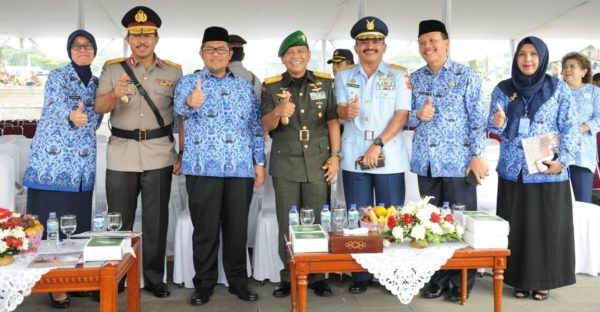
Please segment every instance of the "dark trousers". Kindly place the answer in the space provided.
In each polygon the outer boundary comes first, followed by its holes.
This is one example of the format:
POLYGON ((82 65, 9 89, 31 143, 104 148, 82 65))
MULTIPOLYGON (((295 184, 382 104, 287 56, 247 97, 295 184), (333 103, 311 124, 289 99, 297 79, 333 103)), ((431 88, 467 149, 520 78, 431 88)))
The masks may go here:
MULTIPOLYGON (((466 210, 473 211, 477 211, 477 205, 476 186, 467 182, 465 178, 432 177, 430 171, 427 176, 418 176, 419 191, 421 196, 434 196, 434 198, 429 202, 436 206, 440 207, 444 201, 448 201, 450 205, 457 204, 461 204, 465 205, 466 210)), ((454 287, 460 287, 461 283, 461 270, 438 270, 431 278, 430 283, 436 284, 446 288, 451 282, 454 287)), ((474 285, 476 273, 476 269, 470 269, 467 273, 467 288, 469 292, 474 285)))
POLYGON ((172 165, 164 168, 140 172, 129 172, 106 170, 106 188, 108 208, 108 212, 121 212, 123 224, 121 230, 132 230, 134 222, 138 196, 141 190, 142 208, 142 248, 143 272, 145 281, 149 286, 162 283, 164 274, 166 243, 168 224, 168 208, 172 177, 172 165))
POLYGON ((186 176, 186 186, 189 196, 189 206, 191 218, 194 229, 192 238, 193 246, 193 259, 195 274, 193 280, 195 288, 213 288, 217 282, 218 276, 218 252, 220 241, 220 233, 222 233, 223 245, 223 266, 229 285, 243 285, 248 283, 247 265, 246 261, 248 216, 250 203, 252 198, 254 181, 252 178, 229 178, 198 176, 186 176))
POLYGON ((572 186, 575 199, 577 201, 592 203, 593 182, 594 174, 588 169, 580 166, 571 165, 569 168, 570 178, 572 186))
MULTIPOLYGON (((384 203, 386 207, 393 205, 399 207, 404 205, 405 195, 405 184, 404 173, 388 174, 371 174, 367 173, 346 171, 344 170, 342 173, 344 188, 344 193, 347 206, 353 203, 357 205, 357 209, 362 206, 374 205, 376 203, 384 203), (373 189, 375 193, 375 202, 373 196, 373 189)), ((366 273, 352 273, 352 278, 354 282, 370 281, 372 278, 372 274, 366 273)))
MULTIPOLYGON (((289 229, 289 212, 291 204, 296 204, 299 210, 302 208, 307 207, 314 209, 315 219, 315 224, 320 224, 320 214, 323 205, 327 203, 328 185, 324 179, 312 182, 296 182, 287 180, 280 178, 273 177, 273 182, 276 200, 276 206, 279 234, 279 255, 284 265, 284 269, 280 271, 281 282, 289 282, 289 265, 284 238, 284 234, 288 233, 289 229)), ((313 282, 324 279, 324 274, 311 274, 308 281, 313 282)))

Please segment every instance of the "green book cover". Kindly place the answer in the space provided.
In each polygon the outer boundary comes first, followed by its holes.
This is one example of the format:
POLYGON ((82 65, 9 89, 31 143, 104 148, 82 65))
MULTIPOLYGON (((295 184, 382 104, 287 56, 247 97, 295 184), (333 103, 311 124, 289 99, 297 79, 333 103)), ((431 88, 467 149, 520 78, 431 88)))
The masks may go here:
POLYGON ((99 237, 94 237, 92 238, 91 238, 87 245, 87 246, 92 247, 103 247, 116 246, 120 246, 124 238, 119 238, 99 237))
POLYGON ((303 233, 296 233, 295 236, 296 239, 322 239, 326 238, 324 233, 320 232, 307 232, 303 233))
POLYGON ((470 216, 473 220, 478 221, 504 221, 503 219, 497 216, 491 215, 472 215, 470 216))
POLYGON ((484 211, 461 211, 462 214, 466 216, 472 216, 470 217, 477 216, 490 216, 490 214, 488 212, 484 211))
POLYGON ((306 232, 318 232, 322 231, 321 226, 318 224, 313 224, 309 225, 294 225, 293 224, 292 229, 295 233, 306 232))

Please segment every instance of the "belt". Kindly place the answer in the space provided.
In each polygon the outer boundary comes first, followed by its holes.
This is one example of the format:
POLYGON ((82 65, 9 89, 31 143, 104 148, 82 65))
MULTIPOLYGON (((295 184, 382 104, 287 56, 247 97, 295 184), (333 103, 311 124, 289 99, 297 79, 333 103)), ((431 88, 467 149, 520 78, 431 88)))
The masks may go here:
POLYGON ((163 137, 171 135, 172 132, 171 125, 163 127, 149 130, 147 129, 143 129, 125 130, 113 127, 111 128, 111 132, 114 136, 127 139, 132 139, 138 141, 143 141, 163 137))

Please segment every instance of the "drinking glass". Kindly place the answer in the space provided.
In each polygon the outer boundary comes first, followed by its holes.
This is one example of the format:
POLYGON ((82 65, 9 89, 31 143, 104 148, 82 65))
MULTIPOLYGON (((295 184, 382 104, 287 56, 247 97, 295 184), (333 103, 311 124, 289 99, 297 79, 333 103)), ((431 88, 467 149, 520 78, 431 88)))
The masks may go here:
POLYGON ((302 208, 300 214, 302 224, 309 225, 314 223, 315 219, 314 210, 312 209, 306 208, 302 208))
POLYGON ((346 221, 346 209, 344 208, 338 207, 334 209, 333 214, 333 219, 336 229, 334 229, 338 232, 342 232, 346 221))
POLYGON ((116 212, 112 212, 107 214, 107 220, 108 230, 111 231, 119 231, 122 225, 122 220, 121 213, 116 212))
POLYGON ((77 224, 76 215, 68 214, 70 215, 64 215, 60 217, 60 229, 67 237, 67 242, 69 245, 72 244, 70 238, 72 233, 73 234, 76 230, 77 224))

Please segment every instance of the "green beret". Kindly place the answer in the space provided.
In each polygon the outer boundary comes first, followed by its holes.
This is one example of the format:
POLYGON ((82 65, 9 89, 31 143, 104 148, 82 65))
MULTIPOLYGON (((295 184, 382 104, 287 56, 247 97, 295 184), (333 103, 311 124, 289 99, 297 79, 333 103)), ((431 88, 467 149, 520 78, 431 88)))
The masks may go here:
POLYGON ((293 46, 308 46, 307 40, 305 35, 302 31, 298 30, 287 36, 282 42, 279 49, 278 54, 279 57, 282 57, 289 48, 293 46))

